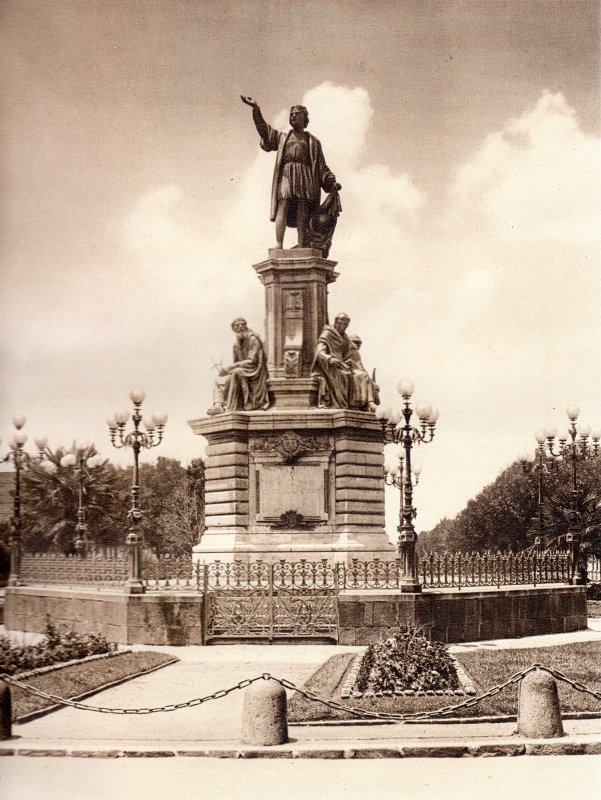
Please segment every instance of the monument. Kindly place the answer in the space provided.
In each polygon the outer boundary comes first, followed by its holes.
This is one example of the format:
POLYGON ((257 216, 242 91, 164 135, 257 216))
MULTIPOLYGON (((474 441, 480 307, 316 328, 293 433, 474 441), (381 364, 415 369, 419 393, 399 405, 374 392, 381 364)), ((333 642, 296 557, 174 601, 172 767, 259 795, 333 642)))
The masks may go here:
POLYGON ((341 206, 338 193, 342 188, 327 165, 320 142, 306 130, 309 112, 302 105, 290 108, 290 130, 279 132, 267 124, 253 98, 241 97, 250 106, 262 149, 276 152, 271 198, 271 218, 275 223, 277 245, 254 268, 265 290, 265 335, 252 332, 244 318, 231 323, 236 336, 232 364, 220 368, 215 382, 213 403, 206 415, 189 422, 193 432, 206 438, 206 532, 194 549, 196 559, 209 560, 305 558, 345 560, 395 556, 384 529, 383 439, 381 427, 373 412, 378 401, 378 386, 363 365, 359 351, 361 338, 346 332, 351 320, 346 313, 338 313, 330 325, 327 289, 339 277, 328 255, 341 206), (297 244, 289 249, 283 247, 286 227, 296 228, 297 244), (329 193, 322 204, 321 190, 329 193))

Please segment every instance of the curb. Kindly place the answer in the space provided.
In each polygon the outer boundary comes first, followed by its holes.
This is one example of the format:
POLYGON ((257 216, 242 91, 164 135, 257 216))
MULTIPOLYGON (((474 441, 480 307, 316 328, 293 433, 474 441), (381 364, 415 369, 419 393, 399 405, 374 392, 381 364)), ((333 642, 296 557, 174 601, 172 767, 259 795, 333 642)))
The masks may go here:
POLYGON ((442 744, 407 744, 396 746, 348 746, 344 744, 336 746, 312 744, 299 747, 291 744, 260 748, 249 746, 216 747, 162 748, 143 748, 87 747, 83 745, 79 747, 25 746, 10 746, 10 739, 0 749, 0 756, 97 758, 104 759, 133 758, 171 758, 182 757, 238 759, 372 759, 407 758, 469 758, 568 755, 601 755, 601 738, 595 741, 570 737, 567 741, 551 740, 511 741, 496 740, 469 744, 457 742, 446 742, 442 744))
MULTIPOLYGON (((510 722, 517 722, 517 714, 509 715, 461 717, 446 717, 422 719, 407 719, 398 724, 409 725, 447 725, 490 724, 510 722)), ((301 721, 289 720, 288 725, 296 727, 335 727, 370 726, 380 726, 393 724, 390 720, 357 718, 358 719, 330 719, 301 721)), ((600 719, 600 711, 577 711, 562 713, 562 720, 577 720, 600 719)))

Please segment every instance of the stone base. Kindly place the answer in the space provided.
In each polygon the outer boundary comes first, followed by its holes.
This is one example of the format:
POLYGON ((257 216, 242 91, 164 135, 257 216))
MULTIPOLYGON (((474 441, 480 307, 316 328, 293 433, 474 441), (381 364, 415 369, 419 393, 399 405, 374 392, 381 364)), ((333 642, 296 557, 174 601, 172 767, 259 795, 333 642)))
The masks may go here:
POLYGON ((70 630, 80 633, 100 633, 110 641, 120 645, 140 644, 153 645, 202 645, 203 595, 189 592, 179 592, 144 594, 131 594, 119 591, 100 591, 82 588, 72 589, 60 587, 22 587, 7 588, 5 598, 5 626, 7 630, 45 633, 48 615, 53 623, 64 625, 70 630))
MULTIPOLYGON (((587 629, 586 592, 584 587, 557 585, 532 588, 512 587, 455 591, 446 590, 426 591, 420 594, 403 594, 393 590, 347 590, 338 596, 339 645, 366 645, 386 637, 394 626, 411 624, 423 627, 430 639, 448 643, 560 633, 587 629)), ((200 593, 166 592, 137 595, 114 591, 49 587, 7 587, 5 604, 5 625, 8 630, 44 633, 47 614, 55 622, 80 633, 99 632, 117 644, 180 645, 203 645, 204 596, 200 593)), ((311 640, 296 640, 291 643, 311 644, 311 640)))
POLYGON ((317 406, 317 380, 311 377, 301 378, 276 377, 269 378, 268 383, 269 395, 274 407, 280 409, 309 409, 317 406))
POLYGON ((562 585, 528 588, 523 587, 485 588, 476 591, 426 590, 419 594, 401 594, 396 591, 368 590, 345 591, 339 598, 339 645, 366 645, 386 637, 393 626, 412 624, 423 627, 426 635, 432 640, 451 643, 522 637, 566 632, 587 629, 586 591, 582 588, 562 585))
POLYGON ((303 559, 314 561, 324 558, 333 561, 349 563, 354 559, 365 561, 377 558, 389 559, 394 557, 396 549, 389 541, 386 533, 382 530, 341 533, 319 533, 303 530, 287 530, 276 534, 272 532, 266 533, 213 530, 205 532, 200 543, 193 547, 193 560, 203 562, 240 560, 245 561, 260 559, 269 563, 282 559, 293 561, 303 559))
POLYGON ((381 428, 373 413, 344 409, 316 409, 300 410, 292 408, 230 413, 190 421, 193 431, 207 438, 206 461, 205 532, 199 545, 194 548, 195 557, 202 560, 231 560, 253 556, 270 560, 284 557, 312 559, 326 557, 348 561, 354 558, 394 557, 395 551, 384 530, 384 496, 383 445, 381 428))

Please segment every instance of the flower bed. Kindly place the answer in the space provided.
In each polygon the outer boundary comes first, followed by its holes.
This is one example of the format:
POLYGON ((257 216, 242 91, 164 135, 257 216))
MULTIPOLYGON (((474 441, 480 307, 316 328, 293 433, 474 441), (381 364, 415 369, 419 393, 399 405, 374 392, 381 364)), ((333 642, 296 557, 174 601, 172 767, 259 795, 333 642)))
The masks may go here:
POLYGON ((457 664, 443 643, 429 641, 416 626, 407 626, 394 631, 387 639, 369 646, 361 657, 351 669, 342 693, 343 697, 408 695, 415 694, 424 695, 465 694, 457 664))
POLYGON ((117 651, 117 645, 109 642, 105 637, 97 633, 81 634, 70 631, 60 631, 48 618, 45 631, 45 639, 34 645, 21 645, 17 644, 7 636, 0 636, 0 674, 14 675, 44 667, 73 660, 79 660, 90 656, 110 653, 117 651))

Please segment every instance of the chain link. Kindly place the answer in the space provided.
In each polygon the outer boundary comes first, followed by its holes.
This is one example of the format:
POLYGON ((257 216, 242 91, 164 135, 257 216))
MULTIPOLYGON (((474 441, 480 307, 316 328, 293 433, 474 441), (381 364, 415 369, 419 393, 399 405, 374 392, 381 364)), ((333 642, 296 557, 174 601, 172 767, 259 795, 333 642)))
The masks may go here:
POLYGON ((461 702, 433 710, 399 714, 356 708, 322 698, 309 690, 297 686, 289 680, 278 678, 267 673, 249 679, 245 679, 230 688, 220 690, 206 696, 175 704, 144 708, 115 708, 90 705, 51 694, 4 674, 0 675, 0 679, 9 685, 14 686, 52 702, 82 710, 124 715, 147 714, 176 711, 182 709, 201 705, 207 702, 225 697, 234 691, 241 690, 260 680, 273 680, 284 688, 296 692, 307 699, 335 710, 344 712, 356 717, 399 722, 427 720, 448 715, 456 711, 473 707, 484 700, 495 696, 510 686, 517 683, 530 673, 536 670, 545 671, 558 680, 566 683, 579 692, 589 695, 601 701, 601 693, 596 692, 579 682, 574 681, 560 671, 537 663, 524 670, 515 673, 502 683, 492 687, 482 694, 467 699, 461 702))
POLYGON ((2 673, 0 679, 8 684, 58 704, 67 706, 82 710, 124 715, 129 714, 148 714, 160 712, 169 712, 200 705, 211 700, 223 698, 232 692, 245 688, 260 679, 267 679, 271 677, 267 674, 250 679, 246 679, 227 689, 217 691, 210 695, 175 704, 170 704, 158 707, 138 708, 115 708, 90 705, 51 694, 2 673))

